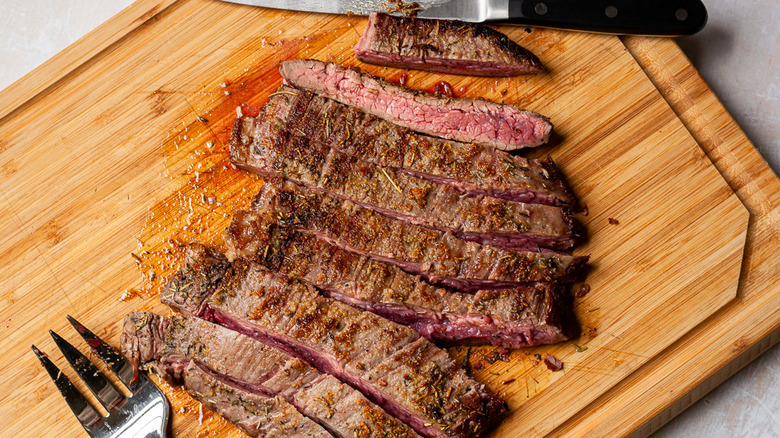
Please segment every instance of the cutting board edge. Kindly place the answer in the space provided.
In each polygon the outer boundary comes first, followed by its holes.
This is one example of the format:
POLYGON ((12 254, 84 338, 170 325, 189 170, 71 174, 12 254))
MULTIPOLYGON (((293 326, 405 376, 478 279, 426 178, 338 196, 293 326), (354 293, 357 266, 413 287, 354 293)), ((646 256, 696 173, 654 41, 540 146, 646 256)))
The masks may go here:
MULTIPOLYGON (((727 183, 738 196, 748 212, 753 216, 755 207, 740 194, 740 187, 735 187, 734 178, 728 175, 729 171, 759 174, 770 173, 776 188, 780 190, 780 177, 771 167, 704 79, 693 66, 683 51, 672 39, 660 38, 620 37, 623 44, 668 104, 727 183), (720 122, 710 119, 708 114, 691 114, 689 104, 694 101, 683 84, 668 67, 663 72, 656 69, 656 74, 649 74, 650 60, 658 60, 662 55, 658 52, 662 49, 668 52, 672 52, 678 63, 690 66, 691 74, 685 81, 694 82, 702 88, 700 95, 712 101, 712 105, 718 107, 708 112, 719 111, 718 117, 724 118, 720 122), (713 151, 730 141, 741 144, 744 150, 750 152, 750 158, 758 168, 751 172, 741 167, 735 170, 724 167, 721 163, 723 156, 735 152, 732 146, 726 153, 713 151), (707 137, 701 132, 701 122, 696 118, 700 118, 711 125, 720 124, 722 129, 732 129, 735 133, 716 143, 707 132, 707 137), (673 79, 667 83, 662 83, 661 75, 666 79, 673 79)), ((772 208, 780 210, 780 204, 776 203, 772 208)), ((706 126, 711 130, 716 130, 710 126, 706 126)))
POLYGON ((70 45, 65 48, 19 79, 0 91, 0 122, 31 101, 61 80, 65 79, 81 66, 89 62, 98 54, 110 47, 179 0, 136 0, 136 1, 70 45))
POLYGON ((711 373, 708 377, 697 383, 690 389, 665 408, 659 411, 647 421, 635 428, 627 437, 634 438, 646 438, 697 402, 775 345, 780 343, 780 325, 739 355, 711 373))
MULTIPOLYGON (((706 370, 696 381, 691 381, 665 408, 652 410, 648 420, 642 423, 637 422, 628 435, 632 438, 647 437, 702 398, 773 346, 780 343, 780 316, 774 322, 761 328, 753 337, 757 340, 744 349, 725 348, 722 361, 706 370)), ((760 221, 765 214, 753 211, 757 206, 751 203, 732 179, 726 176, 727 171, 715 156, 714 148, 721 145, 707 145, 707 141, 697 137, 695 115, 688 114, 684 102, 674 96, 686 95, 686 91, 680 83, 667 84, 666 88, 660 85, 659 78, 647 74, 649 78, 710 159, 744 206, 753 221, 760 221)), ((774 181, 780 181, 765 159, 757 151, 755 146, 697 71, 693 69, 695 74, 693 79, 702 84, 708 97, 714 100, 721 110, 731 128, 736 130, 737 142, 742 143, 758 155, 760 166, 764 168, 761 173, 768 172, 774 177, 774 181)), ((641 43, 635 38, 622 38, 628 50, 642 67, 643 71, 647 72, 648 64, 642 60, 643 55, 646 59, 660 56, 652 50, 661 41, 652 41, 641 43)), ((678 56, 690 63, 687 57, 675 43, 674 48, 678 56)), ((699 326, 713 324, 718 312, 703 322, 699 326)), ((749 268, 743 267, 743 271, 740 275, 740 290, 745 277, 749 268)), ((780 205, 772 205, 768 214, 777 213, 780 205)), ((678 347, 682 339, 666 348, 671 351, 678 347)), ((780 228, 774 221, 773 231, 779 232, 780 228)), ((721 309, 728 309, 728 305, 721 309)))
MULTIPOLYGON (((721 174, 751 216, 747 234, 746 252, 750 250, 752 241, 763 237, 780 235, 780 205, 766 196, 764 191, 777 193, 780 189, 780 180, 746 135, 673 40, 660 38, 623 37, 624 44, 721 174), (701 88, 699 100, 709 100, 708 105, 698 117, 689 112, 690 97, 687 91, 692 85, 675 79, 681 72, 680 68, 653 75, 649 71, 651 62, 665 62, 673 59, 693 71, 686 80, 701 88), (710 141, 712 135, 702 134, 702 123, 713 125, 704 128, 730 134, 726 140, 719 143, 710 141), (724 166, 725 155, 736 161, 740 152, 742 160, 736 170, 724 166), (751 183, 758 187, 761 196, 749 193, 751 183), (758 182, 753 182, 759 176, 763 178, 758 182), (718 151, 725 146, 726 152, 718 151), (667 53, 665 59, 661 52, 667 53)), ((612 436, 646 437, 656 431, 767 350, 780 341, 780 317, 763 319, 751 314, 745 300, 749 297, 732 301, 667 348, 644 366, 627 377, 618 385, 640 384, 649 368, 657 367, 660 374, 664 371, 663 366, 685 354, 685 349, 707 335, 706 330, 714 330, 720 318, 733 317, 731 311, 744 318, 741 322, 749 326, 751 332, 741 332, 734 342, 722 342, 723 349, 709 355, 696 369, 695 377, 687 379, 681 387, 678 381, 671 382, 649 399, 653 404, 643 404, 644 412, 641 416, 631 408, 644 401, 627 397, 615 398, 617 387, 607 391, 553 431, 547 436, 597 436, 607 433, 612 436), (614 424, 611 428, 598 428, 603 424, 609 424, 611 419, 614 424), (717 360, 709 361, 714 356, 717 360)), ((756 266, 743 266, 738 293, 744 293, 746 278, 756 266)), ((775 287, 775 302, 780 293, 775 287)), ((721 337, 728 338, 729 331, 721 337)))

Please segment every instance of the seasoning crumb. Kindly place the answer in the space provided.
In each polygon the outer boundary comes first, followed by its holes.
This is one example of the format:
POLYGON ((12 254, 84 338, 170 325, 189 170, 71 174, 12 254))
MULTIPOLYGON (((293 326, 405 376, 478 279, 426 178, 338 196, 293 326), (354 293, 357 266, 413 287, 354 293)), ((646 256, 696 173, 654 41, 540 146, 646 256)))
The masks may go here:
POLYGON ((482 362, 479 361, 473 364, 473 368, 477 370, 482 369, 483 365, 482 362))
POLYGON ((549 355, 545 358, 544 362, 548 369, 549 369, 554 372, 560 371, 563 367, 563 363, 553 355, 549 355))
POLYGON ((120 299, 120 301, 126 302, 135 297, 140 297, 140 295, 137 290, 131 289, 126 289, 122 294, 119 299, 120 299))
POLYGON ((608 220, 609 224, 614 225, 618 225, 619 223, 619 221, 615 218, 610 217, 608 220))
POLYGON ((502 384, 507 385, 512 383, 516 380, 515 378, 511 378, 503 381, 502 384))
POLYGON ((586 296, 590 291, 591 289, 589 284, 585 283, 584 282, 579 288, 575 295, 578 298, 582 298, 586 296))
POLYGON ((202 122, 204 123, 208 123, 208 120, 205 118, 201 116, 198 116, 197 119, 202 122))
POLYGON ((470 360, 471 355, 472 351, 472 347, 468 347, 465 355, 462 362, 461 367, 463 369, 468 373, 471 371, 470 360))
POLYGON ((407 3, 403 0, 389 0, 383 5, 388 13, 398 12, 408 17, 414 18, 422 9, 418 3, 416 2, 407 3))

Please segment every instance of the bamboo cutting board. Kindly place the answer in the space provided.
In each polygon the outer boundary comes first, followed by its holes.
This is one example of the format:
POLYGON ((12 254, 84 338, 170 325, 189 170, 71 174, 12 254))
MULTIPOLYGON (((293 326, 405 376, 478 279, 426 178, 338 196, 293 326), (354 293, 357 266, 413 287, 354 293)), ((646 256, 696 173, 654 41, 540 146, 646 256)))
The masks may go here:
MULTIPOLYGON (((0 110, 0 157, 3 230, 0 249, 0 306, 6 321, 0 384, 7 390, 0 397, 0 431, 5 436, 24 429, 32 436, 47 436, 55 425, 59 436, 80 436, 79 427, 28 349, 31 342, 50 353, 56 352, 45 331, 50 328, 75 341, 63 318, 69 312, 116 346, 121 318, 134 309, 168 312, 155 298, 161 283, 177 267, 183 243, 195 240, 219 245, 231 212, 246 205, 263 180, 227 166, 225 145, 237 105, 260 106, 280 81, 275 65, 286 58, 309 57, 356 65, 351 49, 363 29, 364 19, 248 8, 209 0, 140 1, 3 92, 0 110)), ((654 398, 653 382, 688 388, 716 370, 705 361, 700 370, 668 372, 682 360, 699 359, 695 335, 713 324, 722 329, 746 285, 759 285, 775 272, 766 264, 776 243, 774 227, 765 235, 761 254, 742 260, 746 237, 758 228, 754 221, 748 228, 749 212, 766 214, 772 228, 778 199, 761 196, 760 211, 750 201, 777 181, 739 132, 729 132, 725 143, 701 114, 725 115, 701 82, 693 82, 708 104, 702 109, 674 81, 696 78, 689 64, 682 65, 673 43, 545 30, 504 27, 506 34, 539 55, 551 73, 537 77, 479 79, 411 72, 408 85, 428 90, 437 80, 447 80, 460 96, 480 96, 517 105, 549 115, 557 127, 554 143, 535 153, 552 155, 591 211, 583 220, 590 238, 576 253, 591 254, 593 267, 588 277, 592 292, 576 301, 577 313, 586 330, 575 343, 516 351, 503 358, 495 348, 475 348, 471 358, 486 365, 474 375, 507 398, 511 413, 491 436, 601 435, 600 429, 628 433, 675 401, 674 392, 654 398), (564 361, 565 370, 551 374, 535 356, 553 354, 564 361), (751 161, 747 173, 732 170, 743 161, 742 150, 751 161), (663 56, 651 53, 654 47, 666 48, 663 56), (761 266, 763 275, 744 276, 761 266), (627 400, 647 402, 648 409, 627 400)), ((179 390, 163 385, 173 404, 173 436, 240 436, 230 425, 204 411, 179 390)), ((778 324, 767 312, 744 340, 746 349, 778 324)), ((362 65, 367 71, 394 79, 401 71, 362 65)), ((762 293, 777 310, 777 290, 762 293)), ((59 354, 51 354, 55 362, 71 375, 59 354)), ((464 349, 451 350, 456 357, 464 356, 464 349)))

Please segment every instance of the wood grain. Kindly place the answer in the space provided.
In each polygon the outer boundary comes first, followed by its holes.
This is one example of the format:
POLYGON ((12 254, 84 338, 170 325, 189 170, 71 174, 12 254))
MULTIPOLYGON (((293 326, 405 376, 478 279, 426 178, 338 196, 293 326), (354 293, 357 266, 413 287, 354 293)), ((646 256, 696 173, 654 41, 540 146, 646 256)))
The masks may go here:
POLYGON ((780 256, 777 249, 780 244, 780 181, 677 46, 670 40, 643 38, 625 38, 626 45, 709 157, 750 212, 751 216, 737 299, 728 304, 627 378, 553 432, 552 436, 647 436, 704 395, 780 339, 780 290, 780 256))
MULTIPOLYGON (((23 430, 42 437, 56 423, 60 435, 79 436, 80 428, 28 349, 32 341, 65 367, 45 333, 50 327, 71 340, 63 316, 69 312, 116 346, 121 318, 133 309, 168 310, 155 299, 162 281, 177 267, 181 245, 194 239, 219 245, 231 212, 246 205, 263 180, 236 170, 226 163, 226 141, 237 104, 259 106, 280 81, 275 65, 284 58, 311 57, 356 65, 351 49, 365 24, 363 18, 274 11, 203 0, 170 2, 141 1, 0 95, 0 101, 15 103, 0 120, 0 195, 3 226, 0 241, 0 307, 7 318, 0 383, 7 390, 0 397, 0 433, 23 430)), ((590 238, 576 253, 592 255, 591 293, 577 301, 576 310, 586 329, 577 346, 565 344, 512 352, 507 361, 488 362, 496 348, 476 348, 472 358, 487 365, 474 375, 507 398, 512 413, 492 435, 504 437, 545 435, 647 365, 654 357, 735 298, 749 213, 622 41, 615 37, 503 26, 502 31, 538 55, 551 72, 547 75, 509 79, 481 79, 410 72, 409 86, 425 89, 444 79, 462 96, 479 96, 542 112, 556 124, 554 143, 534 153, 552 155, 591 211, 583 220, 590 238), (564 371, 551 373, 533 356, 552 354, 564 361, 564 371)), ((173 436, 236 435, 235 429, 208 414, 199 422, 198 407, 182 391, 163 385, 173 404, 173 436)), ((392 79, 401 75, 399 70, 359 65, 369 71, 392 79)), ((451 349, 460 358, 463 349, 451 349)))
POLYGON ((29 102, 33 97, 67 76, 101 51, 109 49, 116 43, 138 27, 155 18, 155 15, 177 0, 159 0, 153 1, 136 2, 110 19, 103 25, 91 32, 68 47, 48 61, 8 87, 4 91, 4 98, 0 105, 0 120, 12 111, 19 109, 29 102))

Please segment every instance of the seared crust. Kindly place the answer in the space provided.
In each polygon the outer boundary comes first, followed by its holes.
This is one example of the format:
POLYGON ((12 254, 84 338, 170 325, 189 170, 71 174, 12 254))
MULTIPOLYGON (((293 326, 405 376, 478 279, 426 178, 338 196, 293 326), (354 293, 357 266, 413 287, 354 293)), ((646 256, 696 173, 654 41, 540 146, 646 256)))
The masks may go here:
POLYGON ((326 131, 338 129, 330 118, 312 117, 323 102, 306 92, 297 93, 291 89, 284 87, 271 96, 256 118, 242 118, 230 141, 232 163, 242 168, 265 175, 284 178, 311 189, 349 200, 393 218, 448 232, 462 239, 502 247, 534 250, 540 248, 567 250, 574 245, 577 238, 573 217, 568 211, 558 207, 521 203, 481 195, 465 196, 460 191, 390 167, 382 167, 345 153, 325 142, 314 142, 306 133, 323 126, 326 131), (287 130, 285 119, 289 119, 296 128, 287 130), (304 118, 297 114, 308 114, 304 118))
POLYGON ((227 232, 230 257, 250 257, 266 248, 271 228, 280 225, 312 233, 342 248, 384 262, 393 264, 410 273, 423 276, 427 281, 465 291, 511 287, 522 283, 538 281, 572 282, 579 278, 588 257, 565 254, 510 250, 464 241, 446 233, 395 220, 349 202, 319 194, 305 192, 293 184, 267 181, 257 197, 251 211, 237 212, 227 232))
MULTIPOLYGON (((191 352, 201 360, 208 357, 207 348, 213 346, 194 341, 190 343, 180 338, 172 338, 171 333, 181 334, 183 325, 181 317, 175 317, 174 321, 149 312, 134 312, 126 317, 123 329, 121 345, 122 354, 137 365, 151 370, 169 383, 182 386, 195 399, 201 402, 209 409, 221 415, 250 436, 257 437, 300 438, 304 437, 319 438, 333 438, 331 434, 315 422, 303 415, 284 398, 259 391, 253 391, 230 382, 229 379, 221 378, 218 373, 189 356, 191 352)), ((222 347, 229 348, 229 344, 222 347)))
POLYGON ((433 286, 417 276, 408 274, 397 267, 346 251, 310 234, 279 228, 273 230, 266 248, 255 253, 252 259, 278 274, 302 280, 313 285, 328 296, 356 307, 376 313, 393 321, 410 327, 430 340, 446 344, 490 344, 513 348, 560 342, 578 334, 578 323, 572 312, 573 307, 567 287, 551 283, 535 283, 504 290, 482 290, 469 294, 433 286))
POLYGON ((408 88, 362 72, 333 63, 299 59, 279 63, 279 71, 287 82, 297 88, 305 89, 345 104, 354 106, 368 113, 416 131, 457 141, 478 143, 504 150, 513 150, 538 146, 548 141, 552 130, 552 125, 548 118, 532 111, 522 110, 511 105, 501 104, 483 99, 455 98, 439 96, 408 88))
POLYGON ((277 345, 290 354, 303 359, 317 368, 358 389, 367 397, 426 437, 476 437, 498 420, 506 408, 502 401, 468 376, 446 353, 408 328, 319 295, 315 289, 297 281, 276 276, 258 265, 242 260, 234 261, 223 278, 215 284, 196 283, 194 278, 203 274, 197 268, 205 265, 196 259, 205 252, 196 246, 184 261, 186 265, 175 281, 183 281, 187 288, 172 283, 161 299, 181 312, 201 311, 201 317, 277 345), (203 297, 201 304, 190 300, 193 296, 203 297), (175 299, 180 294, 188 295, 187 299, 175 299), (180 302, 188 303, 188 307, 179 307, 180 302), (196 285, 203 290, 194 290, 196 285))
MULTIPOLYGON (((258 416, 258 411, 245 403, 248 399, 263 407, 279 398, 308 418, 321 425, 336 436, 371 438, 383 438, 389 436, 401 438, 419 438, 418 434, 368 400, 357 391, 332 376, 321 373, 306 363, 275 348, 236 332, 198 318, 180 315, 164 318, 150 312, 137 312, 128 316, 124 333, 126 339, 138 338, 140 342, 134 344, 152 347, 139 356, 146 358, 145 364, 170 382, 183 384, 195 396, 208 401, 210 409, 221 413, 244 429, 258 426, 246 421, 245 416, 258 416), (152 343, 146 342, 149 332, 154 332, 157 339, 152 343), (245 398, 247 393, 253 394, 254 398, 245 398)), ((128 342, 124 351, 128 356, 137 356, 128 342)))
POLYGON ((473 143, 462 143, 424 135, 388 122, 358 109, 312 93, 282 85, 268 100, 258 118, 246 116, 237 119, 233 128, 231 151, 235 162, 246 162, 259 140, 278 132, 306 138, 314 144, 323 144, 360 159, 380 166, 393 168, 474 195, 485 195, 513 201, 570 207, 576 209, 576 200, 550 158, 543 160, 529 159, 473 143))
POLYGON ((484 25, 452 20, 439 20, 390 15, 375 12, 370 15, 366 29, 354 49, 356 57, 363 62, 381 65, 446 73, 481 76, 512 76, 524 74, 535 74, 545 71, 541 61, 531 52, 515 43, 504 34, 484 25))

